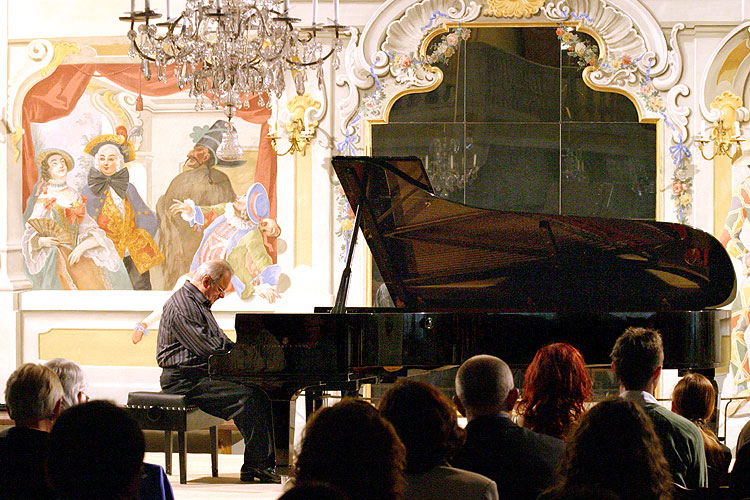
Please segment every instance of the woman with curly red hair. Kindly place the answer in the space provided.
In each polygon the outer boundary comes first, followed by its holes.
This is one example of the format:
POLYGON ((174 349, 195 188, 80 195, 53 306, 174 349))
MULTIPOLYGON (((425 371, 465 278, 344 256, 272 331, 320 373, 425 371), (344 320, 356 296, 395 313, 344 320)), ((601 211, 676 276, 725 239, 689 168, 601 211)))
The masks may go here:
POLYGON ((571 426, 585 411, 584 404, 592 397, 592 383, 582 355, 575 347, 564 343, 556 343, 543 347, 538 351, 525 373, 522 396, 516 408, 519 418, 518 424, 533 431, 559 438, 564 438, 571 426))

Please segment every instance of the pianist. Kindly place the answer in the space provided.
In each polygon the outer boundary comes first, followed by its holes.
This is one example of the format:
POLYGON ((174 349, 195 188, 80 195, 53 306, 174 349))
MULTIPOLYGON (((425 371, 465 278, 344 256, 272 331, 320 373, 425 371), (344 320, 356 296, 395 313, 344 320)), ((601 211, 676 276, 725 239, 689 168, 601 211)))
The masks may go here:
POLYGON ((244 439, 245 444, 244 461, 240 475, 242 481, 252 482, 256 479, 263 483, 280 483, 280 478, 274 471, 275 460, 270 398, 259 388, 208 378, 208 357, 212 354, 226 352, 234 345, 219 327, 210 309, 215 301, 223 297, 232 277, 232 267, 225 260, 214 260, 202 263, 189 280, 168 299, 164 306, 157 339, 157 362, 163 370, 160 379, 163 392, 187 395, 188 402, 196 405, 207 413, 226 419, 233 419, 244 439))

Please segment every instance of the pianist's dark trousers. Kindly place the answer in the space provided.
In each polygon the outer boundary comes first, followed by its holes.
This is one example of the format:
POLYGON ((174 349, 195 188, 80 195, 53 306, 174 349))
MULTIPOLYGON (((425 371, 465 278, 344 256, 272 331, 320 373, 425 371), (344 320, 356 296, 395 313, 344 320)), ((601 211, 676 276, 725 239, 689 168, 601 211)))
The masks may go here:
POLYGON ((244 440, 245 448, 243 470, 248 467, 262 468, 274 467, 275 460, 271 401, 265 391, 257 387, 247 386, 226 381, 210 379, 206 371, 199 369, 163 369, 160 379, 162 390, 167 393, 185 394, 189 403, 197 406, 206 413, 228 420, 233 419, 244 440))

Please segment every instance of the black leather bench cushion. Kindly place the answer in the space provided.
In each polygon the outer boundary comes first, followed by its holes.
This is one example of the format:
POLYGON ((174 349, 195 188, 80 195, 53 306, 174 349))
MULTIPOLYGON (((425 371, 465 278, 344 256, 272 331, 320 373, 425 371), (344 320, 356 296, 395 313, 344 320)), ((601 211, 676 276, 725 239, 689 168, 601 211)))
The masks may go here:
POLYGON ((127 406, 144 407, 156 407, 182 409, 190 409, 195 406, 187 404, 184 395, 174 394, 168 394, 161 392, 150 392, 142 391, 140 392, 129 392, 128 397, 127 406))

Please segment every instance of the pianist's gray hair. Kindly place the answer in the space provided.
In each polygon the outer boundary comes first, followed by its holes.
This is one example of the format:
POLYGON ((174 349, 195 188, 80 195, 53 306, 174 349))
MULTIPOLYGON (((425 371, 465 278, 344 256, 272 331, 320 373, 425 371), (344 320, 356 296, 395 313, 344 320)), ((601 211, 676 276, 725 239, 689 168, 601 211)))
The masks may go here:
POLYGON ((477 410, 482 409, 498 409, 502 411, 510 411, 510 408, 504 408, 509 393, 514 387, 512 372, 506 363, 497 357, 486 355, 479 355, 471 358, 463 363, 457 372, 455 382, 456 393, 464 407, 477 410))
POLYGON ((85 373, 82 369, 76 362, 62 358, 55 358, 44 364, 49 368, 56 373, 62 385, 64 393, 62 408, 65 409, 79 403, 79 394, 86 391, 87 385, 87 378, 85 373))
POLYGON ((229 274, 230 276, 233 274, 233 270, 230 264, 224 260, 213 260, 204 262, 194 271, 192 279, 195 283, 199 283, 207 275, 215 283, 219 283, 223 278, 225 274, 229 274))

